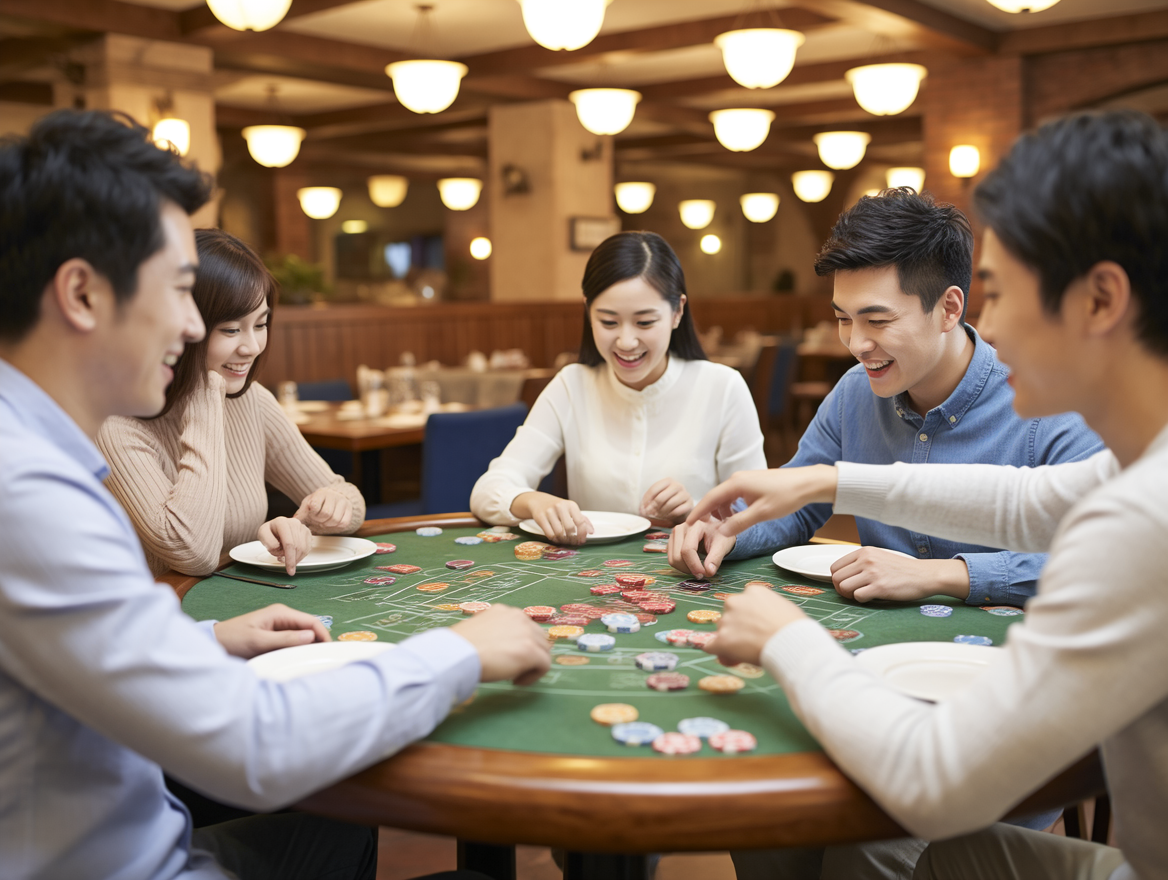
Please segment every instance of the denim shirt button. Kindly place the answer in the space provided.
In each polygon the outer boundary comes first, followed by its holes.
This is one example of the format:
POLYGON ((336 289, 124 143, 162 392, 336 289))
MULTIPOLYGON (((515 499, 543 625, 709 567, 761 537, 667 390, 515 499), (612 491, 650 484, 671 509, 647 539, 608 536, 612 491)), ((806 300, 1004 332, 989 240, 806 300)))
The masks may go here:
POLYGON ((922 442, 927 442, 929 438, 927 434, 922 432, 919 436, 919 440, 922 442))

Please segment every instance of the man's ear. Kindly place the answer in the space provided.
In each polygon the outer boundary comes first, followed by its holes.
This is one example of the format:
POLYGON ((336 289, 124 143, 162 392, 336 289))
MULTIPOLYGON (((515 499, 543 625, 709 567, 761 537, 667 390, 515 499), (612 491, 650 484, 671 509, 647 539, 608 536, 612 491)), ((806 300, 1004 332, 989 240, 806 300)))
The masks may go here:
POLYGON ((942 332, 947 332, 960 325, 965 305, 965 295, 960 287, 954 285, 947 288, 943 293, 938 303, 942 311, 941 319, 942 323, 942 332))
POLYGON ((1085 274, 1079 287, 1082 295, 1077 298, 1082 312, 1080 316, 1087 335, 1098 337, 1106 336, 1118 326, 1126 321, 1130 322, 1136 318, 1135 312, 1138 307, 1132 296, 1130 280, 1125 270, 1118 264, 1112 261, 1101 261, 1090 268, 1085 274))
POLYGON ((89 262, 80 258, 73 258, 60 265, 46 289, 46 298, 58 311, 65 323, 78 333, 88 333, 96 328, 100 312, 108 309, 113 297, 113 291, 107 279, 95 270, 89 262))

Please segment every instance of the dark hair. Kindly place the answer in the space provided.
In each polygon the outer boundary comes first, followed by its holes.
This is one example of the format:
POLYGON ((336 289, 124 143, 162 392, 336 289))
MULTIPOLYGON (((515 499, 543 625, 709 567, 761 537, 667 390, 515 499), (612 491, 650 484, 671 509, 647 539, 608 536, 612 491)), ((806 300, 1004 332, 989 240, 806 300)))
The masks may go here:
POLYGON ((819 276, 841 271, 896 266, 899 286, 903 292, 917 297, 926 313, 932 311, 946 289, 952 286, 959 287, 964 295, 963 320, 972 276, 973 234, 967 217, 953 205, 936 203, 929 192, 918 193, 910 187, 884 189, 878 196, 863 196, 857 204, 840 216, 816 258, 814 268, 819 276))
MULTIPOLYGON (((591 326, 590 309, 595 298, 616 284, 634 278, 641 278, 658 292, 675 313, 682 308, 681 298, 686 295, 686 283, 679 260, 669 244, 659 235, 646 231, 626 231, 610 236, 593 251, 586 266, 582 282, 585 309, 579 362, 587 366, 597 366, 605 362, 596 346, 591 326)), ((690 360, 707 360, 696 333, 690 309, 684 309, 678 325, 672 332, 668 352, 680 358, 690 360)))
POLYGON ((18 343, 39 321, 43 294, 60 266, 70 259, 82 258, 111 283, 117 302, 124 303, 136 294, 139 266, 164 246, 160 215, 163 198, 173 202, 190 214, 207 202, 211 193, 211 178, 179 160, 178 154, 155 147, 148 130, 123 115, 110 112, 61 110, 47 115, 36 123, 27 137, 7 137, 0 144, 0 339, 18 343))
MULTIPOLYGON (((164 415, 205 384, 208 370, 206 360, 209 341, 216 326, 243 318, 264 304, 274 311, 276 283, 262 260, 245 244, 237 238, 219 229, 198 229, 195 234, 199 264, 193 291, 193 297, 206 326, 206 333, 200 342, 187 344, 175 369, 174 378, 167 390, 165 407, 154 418, 164 415)), ((245 394, 262 366, 267 350, 256 355, 242 390, 227 396, 234 398, 245 394)), ((268 320, 270 333, 271 313, 268 320)))
POLYGON ((1039 275, 1042 306, 1048 314, 1058 315, 1067 287, 1101 261, 1113 261, 1125 270, 1140 310, 1135 320, 1135 336, 1153 353, 1168 356, 1168 136, 1152 117, 1133 111, 1079 113, 1052 122, 1019 138, 1006 157, 975 190, 974 201, 979 214, 1010 253, 1039 275))

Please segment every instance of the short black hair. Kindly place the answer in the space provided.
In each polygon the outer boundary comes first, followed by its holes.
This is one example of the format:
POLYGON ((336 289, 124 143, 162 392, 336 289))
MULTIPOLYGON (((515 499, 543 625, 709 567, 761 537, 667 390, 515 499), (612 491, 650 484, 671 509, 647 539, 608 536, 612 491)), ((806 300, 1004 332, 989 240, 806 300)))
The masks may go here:
POLYGON ((1152 117, 1135 111, 1085 112, 1061 118, 1019 138, 997 168, 989 173, 973 194, 978 213, 1010 253, 1040 276, 1040 297, 1046 313, 1058 315, 1067 287, 1101 261, 1113 261, 1125 270, 1139 308, 1135 329, 1137 338, 1153 353, 1168 356, 1168 136, 1152 117))
POLYGON ((155 146, 149 131, 125 115, 110 112, 64 110, 50 113, 36 123, 27 137, 11 137, 0 140, 0 339, 13 343, 22 340, 39 321, 43 293, 60 266, 69 259, 82 258, 109 281, 120 304, 136 294, 138 267, 164 245, 160 214, 163 198, 172 201, 190 214, 207 202, 211 194, 211 178, 181 161, 177 154, 155 146))
POLYGON ((968 218, 953 205, 936 202, 930 192, 917 193, 911 186, 884 189, 876 196, 863 196, 855 206, 841 214, 813 264, 816 272, 821 277, 835 272, 896 266, 899 287, 905 294, 917 296, 926 314, 932 311, 946 289, 959 286, 964 296, 963 319, 971 282, 974 239, 968 218))
MULTIPOLYGON (((595 298, 616 284, 634 278, 642 278, 668 302, 672 311, 676 312, 682 307, 681 298, 686 295, 686 282, 680 262, 671 247, 660 235, 646 231, 626 231, 610 236, 593 251, 585 268, 582 285, 585 302, 585 310, 579 362, 587 366, 597 366, 605 362, 596 346, 591 326, 590 309, 595 298)), ((683 311, 679 324, 672 332, 668 352, 686 360, 707 360, 697 335, 690 308, 683 311)))

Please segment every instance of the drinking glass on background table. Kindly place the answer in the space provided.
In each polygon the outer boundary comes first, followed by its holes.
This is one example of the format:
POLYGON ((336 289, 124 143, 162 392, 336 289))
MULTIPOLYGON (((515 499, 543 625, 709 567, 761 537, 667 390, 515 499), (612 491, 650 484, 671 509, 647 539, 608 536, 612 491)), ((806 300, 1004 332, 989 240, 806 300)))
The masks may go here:
POLYGON ((280 382, 277 387, 277 399, 281 407, 286 411, 293 414, 298 413, 298 387, 296 382, 288 380, 280 382))
POLYGON ((420 391, 423 408, 423 413, 431 413, 439 411, 441 404, 441 386, 437 381, 429 380, 420 383, 420 391))

